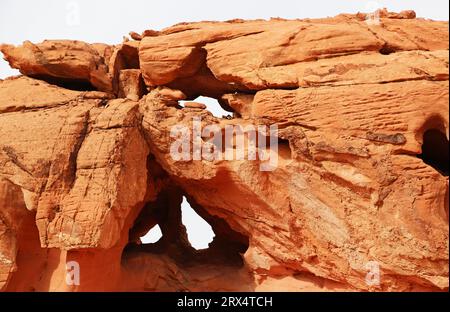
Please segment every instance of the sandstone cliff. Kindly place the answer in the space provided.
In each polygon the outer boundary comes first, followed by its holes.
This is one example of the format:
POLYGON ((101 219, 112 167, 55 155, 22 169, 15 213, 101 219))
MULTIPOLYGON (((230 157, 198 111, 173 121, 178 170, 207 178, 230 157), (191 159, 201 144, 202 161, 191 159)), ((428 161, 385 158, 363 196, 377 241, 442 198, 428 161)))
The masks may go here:
POLYGON ((114 46, 63 40, 0 46, 6 60, 24 75, 0 80, 0 290, 13 291, 105 291, 288 290, 360 290, 387 291, 448 290, 448 228, 449 46, 448 23, 415 18, 414 12, 390 13, 382 11, 380 23, 367 23, 364 14, 305 20, 272 20, 184 23, 159 31, 148 30, 114 46), (172 128, 181 125, 191 126, 194 117, 201 117, 202 126, 215 125, 222 131, 228 124, 278 125, 278 163, 273 171, 260 171, 260 160, 175 160, 170 154, 172 128), (181 219, 180 205, 184 195, 194 209, 211 224, 217 236, 209 249, 197 251, 190 246, 181 219), (234 119, 216 118, 201 105, 179 106, 179 100, 192 100, 201 95, 217 98, 221 106, 234 113, 234 119), (139 238, 158 223, 165 236, 156 244, 141 244, 139 238), (66 283, 66 262, 78 262, 81 274, 79 286, 66 283), (368 283, 369 263, 379 265, 379 283, 368 283))

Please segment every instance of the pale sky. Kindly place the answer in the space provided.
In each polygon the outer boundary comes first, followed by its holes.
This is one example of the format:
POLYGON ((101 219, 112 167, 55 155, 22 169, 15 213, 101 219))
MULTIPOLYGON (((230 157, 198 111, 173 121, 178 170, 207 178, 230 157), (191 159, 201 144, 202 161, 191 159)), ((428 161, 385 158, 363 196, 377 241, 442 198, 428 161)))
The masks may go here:
MULTIPOLYGON (((378 8, 386 7, 390 11, 397 11, 412 9, 416 11, 418 17, 449 21, 449 0, 379 0, 375 1, 353 0, 322 0, 304 1, 282 0, 226 0, 222 1, 204 0, 154 0, 150 1, 140 0, 42 0, 38 1, 28 0, 0 0, 0 43, 21 44, 25 39, 37 43, 47 39, 68 39, 115 44, 122 42, 122 36, 128 35, 129 31, 141 32, 146 29, 158 30, 180 22, 211 20, 227 20, 236 18, 249 19, 268 19, 272 17, 293 18, 312 18, 332 16, 343 13, 371 12, 378 8)), ((211 241, 213 234, 210 228, 189 207, 186 201, 183 201, 183 222, 188 224, 188 233, 192 244, 199 248, 204 248, 211 241)), ((0 59, 0 78, 18 74, 18 71, 9 68, 7 62, 0 59)), ((203 101, 214 114, 221 117, 225 112, 212 107, 214 100, 202 98, 203 101)), ((145 237, 145 241, 150 241, 158 235, 157 230, 145 237)))

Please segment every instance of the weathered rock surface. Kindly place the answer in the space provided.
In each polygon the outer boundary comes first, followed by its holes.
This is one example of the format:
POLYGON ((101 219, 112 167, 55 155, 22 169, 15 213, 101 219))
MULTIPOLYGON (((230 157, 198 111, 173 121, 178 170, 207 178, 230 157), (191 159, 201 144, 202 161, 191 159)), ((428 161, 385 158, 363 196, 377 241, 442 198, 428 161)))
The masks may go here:
MULTIPOLYGON (((448 290, 448 219, 448 159, 449 115, 448 23, 417 19, 413 10, 397 13, 380 11, 380 24, 366 24, 366 14, 340 15, 334 18, 309 20, 272 20, 184 23, 159 31, 131 32, 132 40, 115 46, 49 40, 39 44, 27 42, 18 47, 3 44, 0 49, 12 67, 19 69, 24 76, 0 79, 0 290, 13 291, 118 291, 260 291, 361 290, 384 291, 448 290), (227 152, 203 136, 202 145, 220 154, 220 159, 178 160, 171 153, 173 127, 193 127, 194 120, 201 118, 202 127, 211 126, 223 133, 228 125, 277 125, 277 160, 273 171, 261 171, 262 160, 226 159, 227 152), (208 249, 196 251, 190 246, 179 208, 183 197, 213 228, 216 236, 208 249), (199 95, 215 97, 223 107, 234 112, 232 119, 214 117, 203 103, 192 102, 199 95), (156 244, 141 244, 140 237, 157 224, 165 235, 156 244), (78 262, 81 274, 79 286, 66 284, 67 263, 78 262), (379 283, 367 282, 370 263, 379 266, 379 283), (184 108, 177 101, 188 100, 184 108)), ((197 139, 190 136, 189 145, 197 139)))

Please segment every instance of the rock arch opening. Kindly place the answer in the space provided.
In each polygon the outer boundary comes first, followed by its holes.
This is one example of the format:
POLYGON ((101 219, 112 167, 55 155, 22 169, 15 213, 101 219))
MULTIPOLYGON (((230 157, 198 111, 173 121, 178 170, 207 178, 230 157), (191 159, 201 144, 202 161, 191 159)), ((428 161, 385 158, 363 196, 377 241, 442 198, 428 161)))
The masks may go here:
POLYGON ((140 239, 143 244, 149 244, 157 243, 162 237, 163 235, 160 226, 157 224, 152 228, 143 236, 140 239))
POLYGON ((186 227, 187 235, 190 244, 194 249, 198 250, 207 249, 210 243, 214 241, 215 234, 210 224, 201 217, 195 211, 190 205, 186 198, 187 197, 183 197, 183 201, 181 205, 182 219, 182 224, 186 227))
MULTIPOLYGON (((192 101, 184 100, 179 102, 180 106, 185 107, 193 107, 197 104, 203 104, 205 109, 212 113, 214 117, 221 118, 225 118, 229 119, 233 118, 233 111, 230 107, 225 109, 221 103, 216 99, 211 97, 203 96, 198 96, 192 101)), ((197 106, 200 107, 201 105, 197 106)))
POLYGON ((182 190, 175 186, 169 186, 160 191, 156 200, 146 204, 141 211, 129 232, 129 242, 125 248, 123 257, 137 252, 142 253, 164 255, 183 265, 202 263, 209 263, 236 266, 243 266, 242 256, 248 248, 249 244, 248 237, 232 229, 225 220, 212 215, 182 190))

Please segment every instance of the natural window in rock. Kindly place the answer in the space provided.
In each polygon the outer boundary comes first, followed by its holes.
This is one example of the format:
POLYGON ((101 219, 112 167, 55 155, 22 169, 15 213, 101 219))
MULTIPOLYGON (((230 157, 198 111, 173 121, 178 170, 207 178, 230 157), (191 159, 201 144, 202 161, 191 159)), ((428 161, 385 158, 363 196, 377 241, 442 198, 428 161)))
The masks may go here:
POLYGON ((220 104, 218 100, 210 97, 202 96, 198 96, 195 100, 191 101, 179 101, 179 104, 183 107, 186 102, 194 102, 201 103, 206 105, 206 109, 214 115, 215 117, 220 118, 232 118, 233 114, 233 112, 225 110, 220 104))
POLYGON ((19 70, 17 69, 10 68, 10 67, 8 63, 5 59, 1 58, 0 59, 0 79, 2 79, 13 76, 19 75, 21 74, 19 70))
POLYGON ((141 242, 144 244, 154 243, 158 242, 161 239, 163 235, 160 227, 158 226, 160 225, 156 225, 148 231, 145 235, 141 237, 141 242))
POLYGON ((231 266, 243 266, 242 254, 248 249, 249 241, 247 236, 231 228, 225 220, 209 214, 207 210, 177 187, 169 186, 160 191, 156 200, 146 203, 137 217, 129 233, 129 243, 124 250, 123 257, 126 257, 134 253, 163 254, 183 265, 193 265, 197 263, 213 263, 231 266))
POLYGON ((431 166, 441 173, 442 175, 447 176, 449 175, 449 141, 446 136, 443 132, 435 129, 431 129, 424 132, 423 139, 422 152, 419 156, 425 163, 431 166))
POLYGON ((186 197, 183 197, 183 201, 181 206, 182 216, 182 224, 186 227, 188 239, 191 246, 197 250, 204 249, 208 248, 210 243, 212 242, 215 236, 214 232, 211 226, 200 216, 194 211, 186 199, 186 197))

